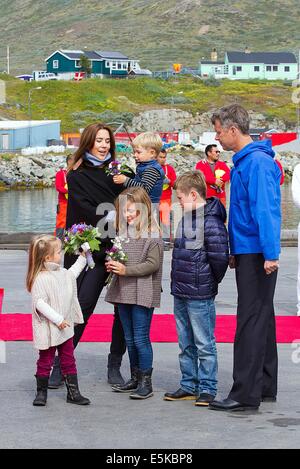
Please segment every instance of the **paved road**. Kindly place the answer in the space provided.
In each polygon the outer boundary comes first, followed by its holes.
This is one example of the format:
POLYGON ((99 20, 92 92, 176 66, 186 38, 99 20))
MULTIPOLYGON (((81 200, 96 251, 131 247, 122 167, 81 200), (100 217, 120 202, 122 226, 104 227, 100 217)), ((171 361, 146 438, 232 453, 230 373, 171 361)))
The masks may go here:
MULTIPOLYGON (((176 344, 154 344, 154 397, 142 402, 131 401, 126 394, 121 395, 112 392, 106 382, 106 360, 109 344, 81 344, 77 352, 79 372, 82 392, 91 399, 92 403, 87 409, 65 403, 66 390, 50 391, 47 408, 33 408, 32 403, 34 395, 34 370, 36 355, 31 343, 9 343, 7 347, 7 364, 0 364, 0 448, 186 448, 300 448, 300 365, 293 364, 291 357, 293 351, 290 345, 280 345, 280 368, 279 399, 276 404, 264 403, 256 413, 243 412, 231 414, 215 412, 207 409, 194 407, 193 402, 166 402, 162 400, 163 392, 177 389, 179 378, 176 344)), ((219 388, 221 396, 226 396, 231 384, 232 354, 232 345, 219 343, 219 388)), ((123 366, 123 374, 128 376, 127 357, 123 366)))

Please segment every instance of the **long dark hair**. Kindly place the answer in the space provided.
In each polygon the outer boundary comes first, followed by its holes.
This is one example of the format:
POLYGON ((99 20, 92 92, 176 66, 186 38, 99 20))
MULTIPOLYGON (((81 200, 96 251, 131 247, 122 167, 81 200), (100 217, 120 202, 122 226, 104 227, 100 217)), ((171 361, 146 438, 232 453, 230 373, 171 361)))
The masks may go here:
POLYGON ((110 149, 111 159, 115 161, 115 157, 116 147, 114 133, 110 127, 104 124, 100 123, 95 123, 87 126, 84 130, 81 136, 79 146, 73 157, 73 163, 70 169, 71 171, 75 165, 78 167, 77 163, 83 158, 84 154, 92 149, 94 145, 98 131, 103 129, 109 132, 110 138, 110 149))

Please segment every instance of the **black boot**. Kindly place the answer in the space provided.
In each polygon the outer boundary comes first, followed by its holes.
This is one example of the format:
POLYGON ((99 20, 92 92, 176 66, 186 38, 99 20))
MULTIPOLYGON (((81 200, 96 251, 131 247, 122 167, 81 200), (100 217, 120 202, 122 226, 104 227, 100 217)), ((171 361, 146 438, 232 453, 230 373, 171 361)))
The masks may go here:
POLYGON ((114 385, 112 386, 112 390, 116 392, 126 393, 131 392, 137 390, 138 386, 138 383, 139 371, 136 367, 131 370, 131 379, 126 382, 125 384, 121 385, 114 385))
POLYGON ((49 377, 43 377, 35 375, 36 376, 37 388, 37 392, 35 400, 33 402, 33 406, 45 406, 47 401, 48 378, 49 377))
POLYGON ((62 375, 60 365, 59 357, 57 355, 55 358, 53 367, 52 372, 49 379, 48 388, 51 389, 57 389, 64 384, 63 376, 62 375))
POLYGON ((91 404, 89 399, 82 396, 79 390, 77 374, 73 374, 75 375, 67 375, 64 377, 68 393, 67 394, 67 402, 70 403, 80 405, 87 405, 91 404))
POLYGON ((122 359, 122 355, 118 355, 110 354, 108 356, 108 383, 112 385, 124 385, 124 380, 120 372, 121 363, 122 359))
POLYGON ((131 400, 132 399, 146 399, 152 396, 153 396, 152 379, 151 381, 152 372, 152 368, 142 372, 144 371, 139 371, 139 381, 137 391, 130 395, 131 400))

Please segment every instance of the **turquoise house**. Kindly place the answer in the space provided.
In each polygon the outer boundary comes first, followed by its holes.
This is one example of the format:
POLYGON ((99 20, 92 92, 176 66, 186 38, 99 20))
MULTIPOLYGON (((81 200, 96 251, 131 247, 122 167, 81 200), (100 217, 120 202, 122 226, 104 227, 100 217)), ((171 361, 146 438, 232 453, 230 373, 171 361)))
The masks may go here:
POLYGON ((45 60, 47 72, 54 73, 61 79, 70 80, 74 78, 76 73, 82 71, 81 64, 81 57, 84 56, 90 60, 92 74, 93 78, 97 76, 101 78, 106 77, 122 77, 127 76, 129 72, 133 71, 140 70, 139 61, 129 58, 125 55, 119 52, 105 51, 93 51, 71 50, 57 50, 45 60))
POLYGON ((293 80, 297 79, 298 71, 298 65, 296 57, 293 53, 285 52, 252 52, 246 49, 246 52, 226 52, 224 61, 218 61, 216 55, 213 56, 214 60, 200 62, 200 74, 203 78, 212 77, 219 79, 227 78, 233 80, 261 79, 264 80, 293 80))

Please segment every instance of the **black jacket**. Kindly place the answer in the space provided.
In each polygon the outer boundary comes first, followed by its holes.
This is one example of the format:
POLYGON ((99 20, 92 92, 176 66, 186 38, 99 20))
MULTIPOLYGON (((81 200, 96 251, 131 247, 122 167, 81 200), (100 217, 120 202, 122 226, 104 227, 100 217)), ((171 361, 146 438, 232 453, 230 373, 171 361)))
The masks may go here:
MULTIPOLYGON (((98 222, 108 214, 105 212, 100 215, 96 213, 99 204, 111 204, 111 210, 115 200, 124 189, 123 185, 116 185, 113 181, 112 176, 106 174, 105 167, 95 167, 85 160, 77 170, 72 170, 67 174, 68 192, 68 203, 66 225, 67 229, 73 225, 83 222, 89 225, 97 226, 98 222)), ((93 255, 95 262, 104 262, 105 256, 105 251, 110 245, 110 239, 105 237, 101 239, 101 248, 99 252, 94 252, 93 255)), ((70 265, 74 260, 73 256, 65 256, 65 266, 70 265)))
MULTIPOLYGON (((225 275, 228 265, 229 252, 228 243, 228 236, 226 228, 224 224, 226 220, 226 211, 224 207, 217 198, 209 198, 204 208, 204 238, 202 246, 195 249, 187 244, 194 238, 189 238, 187 230, 183 231, 181 228, 177 238, 175 239, 172 262, 171 281, 171 293, 175 296, 193 299, 202 300, 214 298, 218 292, 218 285, 225 275)), ((196 211, 192 213, 192 227, 195 232, 197 223, 197 218, 201 212, 196 211)), ((185 216, 183 219, 183 227, 184 225, 185 216)))

